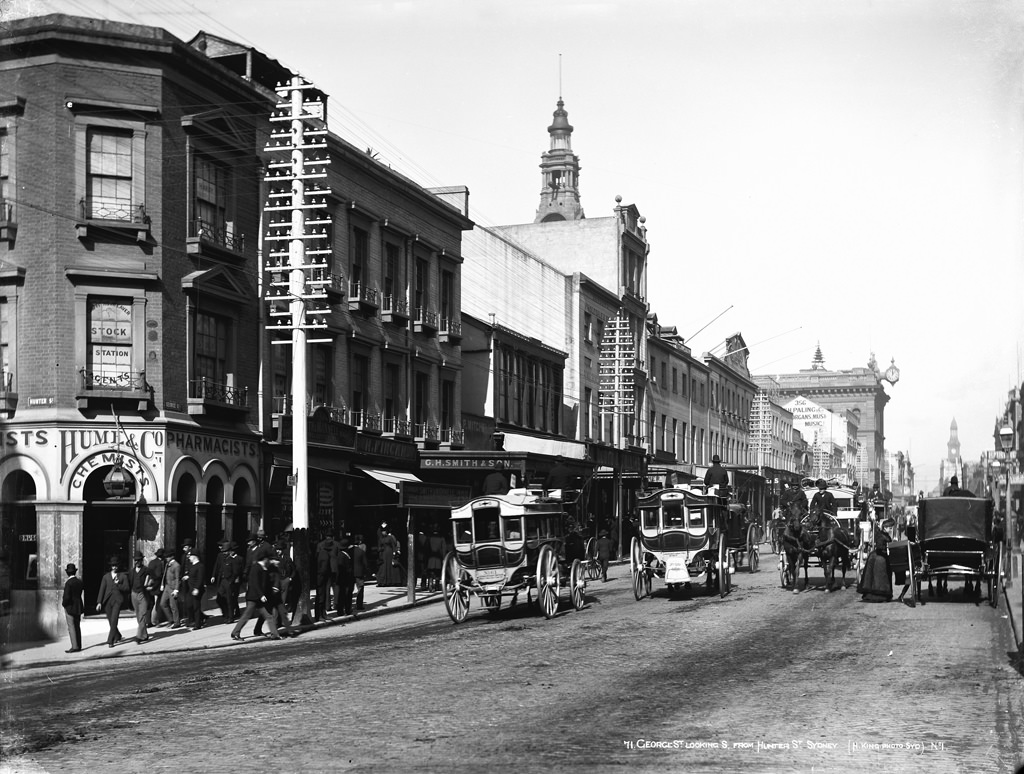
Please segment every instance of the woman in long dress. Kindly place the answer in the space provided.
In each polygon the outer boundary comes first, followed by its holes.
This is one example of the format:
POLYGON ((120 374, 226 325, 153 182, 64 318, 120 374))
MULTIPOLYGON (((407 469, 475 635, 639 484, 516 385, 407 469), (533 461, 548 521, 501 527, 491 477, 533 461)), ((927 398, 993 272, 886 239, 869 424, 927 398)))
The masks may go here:
POLYGON ((385 523, 381 528, 378 540, 378 546, 380 561, 377 576, 377 585, 382 587, 402 585, 402 573, 398 561, 399 544, 397 540, 391 533, 385 523))
POLYGON ((881 526, 876 523, 874 527, 874 549, 867 558, 864 569, 856 591, 862 595, 862 601, 871 602, 887 602, 892 600, 893 592, 888 556, 888 544, 892 539, 890 534, 881 526))

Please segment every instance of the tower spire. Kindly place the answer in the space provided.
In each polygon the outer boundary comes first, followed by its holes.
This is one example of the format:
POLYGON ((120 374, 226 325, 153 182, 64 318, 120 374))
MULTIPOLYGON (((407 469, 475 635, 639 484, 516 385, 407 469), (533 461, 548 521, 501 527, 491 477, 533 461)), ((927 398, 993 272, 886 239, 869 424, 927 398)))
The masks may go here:
POLYGON ((574 154, 571 147, 571 135, 574 128, 569 124, 561 93, 561 55, 559 55, 559 96, 552 123, 548 128, 550 139, 550 149, 542 154, 541 168, 542 174, 542 189, 539 203, 534 223, 585 219, 580 199, 578 184, 580 168, 579 157, 574 154))

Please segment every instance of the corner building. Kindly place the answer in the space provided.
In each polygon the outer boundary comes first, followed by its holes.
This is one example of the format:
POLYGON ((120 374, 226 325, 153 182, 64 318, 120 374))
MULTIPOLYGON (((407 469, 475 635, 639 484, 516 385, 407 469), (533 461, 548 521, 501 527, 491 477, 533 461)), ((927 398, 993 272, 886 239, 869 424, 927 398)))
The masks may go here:
POLYGON ((0 205, 0 341, 3 375, 0 385, 0 490, 3 502, 0 547, 11 555, 15 639, 60 634, 64 626, 60 601, 66 563, 79 565, 90 610, 112 554, 128 567, 135 550, 178 549, 187 536, 210 559, 219 538, 244 539, 261 515, 261 437, 255 429, 259 370, 259 245, 263 148, 274 101, 273 84, 291 75, 259 52, 238 47, 230 68, 207 55, 205 35, 187 44, 161 29, 61 15, 7 21, 0 45, 0 126, 4 200, 0 205))

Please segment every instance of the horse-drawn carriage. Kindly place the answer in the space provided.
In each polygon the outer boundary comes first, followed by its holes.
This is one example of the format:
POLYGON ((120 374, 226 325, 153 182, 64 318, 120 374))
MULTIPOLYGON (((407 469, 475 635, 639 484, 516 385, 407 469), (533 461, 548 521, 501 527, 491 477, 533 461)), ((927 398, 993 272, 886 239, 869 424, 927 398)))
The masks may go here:
MULTIPOLYGON (((1002 548, 1002 536, 993 530, 993 500, 974 497, 936 497, 921 500, 918 509, 918 543, 905 549, 910 552, 909 582, 914 589, 918 600, 924 604, 921 588, 926 581, 931 594, 933 580, 944 584, 949 578, 961 579, 977 598, 981 599, 981 585, 985 583, 989 605, 996 607, 1002 548)), ((894 551, 894 544, 890 544, 890 556, 894 551)))
MULTIPOLYGON (((807 498, 812 507, 805 513, 795 500, 791 502, 788 524, 782 536, 778 567, 782 588, 797 590, 798 570, 803 567, 805 579, 804 588, 808 587, 808 568, 812 562, 824 571, 827 590, 831 591, 835 585, 835 570, 842 568, 842 587, 846 588, 846 574, 851 566, 851 552, 856 552, 858 573, 862 562, 863 530, 861 526, 861 510, 858 506, 854 489, 833 483, 823 489, 814 488, 813 493, 829 492, 836 512, 826 511, 814 505, 813 496, 807 498)), ((804 480, 805 495, 810 494, 809 479, 804 480)))
POLYGON ((481 497, 453 510, 451 518, 455 548, 445 558, 442 569, 442 586, 447 612, 455 623, 463 622, 468 614, 471 600, 475 597, 485 609, 496 613, 505 599, 514 606, 520 593, 525 593, 528 603, 535 591, 540 608, 547 619, 558 613, 560 587, 568 585, 573 609, 580 609, 585 603, 584 561, 578 558, 565 561, 565 542, 568 531, 566 515, 561 501, 544 498, 524 490, 514 490, 506 495, 481 497))
POLYGON ((678 591, 703 574, 708 588, 717 587, 722 597, 731 589, 731 573, 746 559, 750 572, 757 571, 759 525, 747 522, 745 508, 729 502, 727 497, 715 486, 706 491, 703 487, 682 485, 659 490, 641 497, 638 502, 637 535, 632 539, 630 557, 634 594, 637 601, 650 594, 654 577, 664 580, 671 592, 678 591))

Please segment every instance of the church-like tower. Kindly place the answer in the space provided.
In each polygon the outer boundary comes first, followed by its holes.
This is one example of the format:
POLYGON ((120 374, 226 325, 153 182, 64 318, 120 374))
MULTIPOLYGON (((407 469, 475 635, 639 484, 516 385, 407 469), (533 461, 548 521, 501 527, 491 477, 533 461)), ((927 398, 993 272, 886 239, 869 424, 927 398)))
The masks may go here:
POLYGON ((563 101, 560 97, 553 115, 554 119, 548 130, 550 137, 550 149, 543 154, 540 166, 542 173, 542 191, 534 223, 585 219, 581 204, 578 185, 580 168, 579 158, 573 152, 571 146, 571 136, 573 128, 569 123, 563 101))
POLYGON ((958 463, 961 455, 960 444, 958 437, 958 430, 955 418, 951 421, 950 432, 950 436, 947 445, 947 461, 951 463, 958 463))

